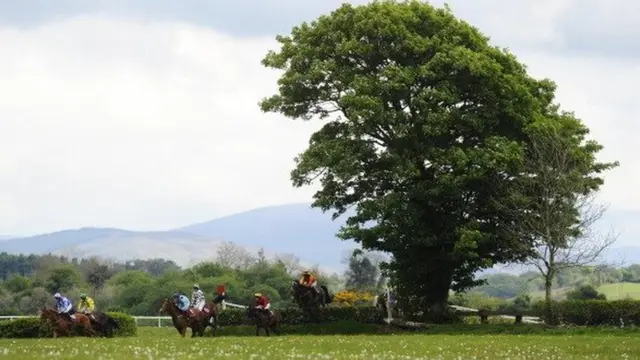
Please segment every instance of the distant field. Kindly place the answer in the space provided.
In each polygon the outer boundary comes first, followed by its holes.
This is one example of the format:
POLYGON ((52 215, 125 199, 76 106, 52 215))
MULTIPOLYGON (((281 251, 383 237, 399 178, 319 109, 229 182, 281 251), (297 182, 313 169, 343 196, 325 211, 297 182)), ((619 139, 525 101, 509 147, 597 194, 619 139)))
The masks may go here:
POLYGON ((595 331, 584 334, 560 335, 421 334, 369 335, 288 335, 256 338, 252 336, 222 336, 214 338, 181 339, 173 329, 161 328, 141 328, 139 336, 130 338, 100 339, 73 338, 59 339, 0 340, 0 358, 25 359, 85 359, 89 360, 106 359, 314 359, 512 359, 629 359, 640 358, 640 336, 636 333, 628 333, 612 330, 616 333, 599 334, 595 331))
MULTIPOLYGON (((626 299, 628 298, 636 300, 640 300, 640 283, 613 283, 603 285, 598 288, 598 292, 604 293, 608 300, 613 300, 626 299)), ((553 294, 554 298, 559 299, 563 299, 568 291, 573 290, 569 288, 560 288, 558 289, 554 289, 553 294)), ((534 299, 539 299, 544 298, 544 291, 530 293, 530 296, 534 299)))

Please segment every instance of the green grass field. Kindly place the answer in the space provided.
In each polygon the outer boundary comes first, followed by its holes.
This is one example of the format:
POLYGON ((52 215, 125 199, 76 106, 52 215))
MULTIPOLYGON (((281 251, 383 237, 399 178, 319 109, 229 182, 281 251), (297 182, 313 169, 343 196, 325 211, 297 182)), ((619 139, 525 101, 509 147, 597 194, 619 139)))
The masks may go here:
MULTIPOLYGON (((603 285, 597 288, 598 291, 604 294, 608 300, 632 299, 636 300, 640 300, 640 283, 613 283, 603 285)), ((573 290, 568 288, 553 289, 554 298, 562 299, 568 291, 573 290)), ((539 291, 529 294, 534 299, 540 299, 544 298, 544 291, 539 291)))
MULTIPOLYGON (((195 359, 403 359, 629 359, 640 358, 640 332, 615 329, 587 329, 581 333, 562 330, 539 334, 487 334, 477 329, 488 329, 486 325, 470 332, 451 328, 440 328, 429 333, 361 335, 287 335, 264 337, 226 335, 213 338, 180 338, 173 328, 139 328, 139 336, 130 338, 100 339, 74 338, 52 339, 0 340, 0 358, 29 359, 174 359, 182 358, 195 359)), ((243 334, 247 334, 252 329, 244 329, 243 334)))

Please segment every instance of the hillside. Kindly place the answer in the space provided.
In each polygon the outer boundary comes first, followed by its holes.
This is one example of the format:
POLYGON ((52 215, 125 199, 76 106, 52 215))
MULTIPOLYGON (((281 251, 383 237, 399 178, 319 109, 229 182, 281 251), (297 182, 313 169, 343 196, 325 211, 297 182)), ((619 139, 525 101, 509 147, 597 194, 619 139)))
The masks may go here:
POLYGON ((223 241, 230 241, 255 254, 262 247, 267 257, 272 258, 278 253, 291 253, 299 257, 305 266, 320 265, 324 270, 341 272, 344 266, 341 261, 346 252, 357 246, 352 242, 345 242, 334 237, 342 222, 332 221, 330 215, 310 208, 308 204, 292 204, 261 208, 224 217, 203 223, 186 226, 176 230, 146 232, 109 228, 86 228, 67 230, 21 238, 10 239, 0 242, 0 252, 31 254, 40 254, 52 253, 77 257, 99 256, 120 260, 158 258, 170 259, 182 266, 187 266, 199 261, 214 259, 218 248, 223 241))
MULTIPOLYGON (((608 300, 617 300, 630 298, 631 299, 640 300, 640 283, 635 283, 619 282, 615 283, 605 284, 601 286, 597 287, 597 291, 604 294, 608 300)), ((560 300, 565 298, 567 292, 573 290, 570 288, 560 288, 552 290, 552 295, 554 299, 560 300)), ((532 299, 543 299, 545 295, 543 291, 529 293, 532 299)))
MULTIPOLYGON (((287 204, 279 206, 264 207, 166 231, 136 231, 113 228, 82 228, 0 241, 0 252, 32 254, 54 253, 78 257, 101 256, 119 260, 159 258, 170 259, 183 266, 187 266, 195 262, 215 258, 218 246, 224 241, 230 241, 254 253, 262 247, 269 258, 278 253, 290 253, 298 256, 305 265, 319 265, 328 270, 340 272, 345 268, 343 260, 350 250, 359 246, 353 242, 338 240, 335 235, 344 223, 344 217, 333 221, 330 214, 311 208, 309 204, 287 204)), ((640 248, 636 247, 612 248, 606 256, 608 261, 619 263, 622 259, 627 263, 640 263, 640 248)), ((527 270, 521 266, 498 266, 481 272, 478 275, 501 273, 517 274, 527 270)))
POLYGON ((335 235, 344 223, 343 219, 332 220, 330 212, 325 214, 319 210, 311 208, 309 204, 290 204, 286 205, 260 208, 202 223, 186 226, 172 231, 185 232, 205 237, 215 237, 244 246, 253 247, 259 247, 263 246, 270 251, 280 253, 293 253, 305 260, 331 267, 341 267, 342 258, 347 251, 359 246, 351 241, 344 241, 337 239, 335 235))

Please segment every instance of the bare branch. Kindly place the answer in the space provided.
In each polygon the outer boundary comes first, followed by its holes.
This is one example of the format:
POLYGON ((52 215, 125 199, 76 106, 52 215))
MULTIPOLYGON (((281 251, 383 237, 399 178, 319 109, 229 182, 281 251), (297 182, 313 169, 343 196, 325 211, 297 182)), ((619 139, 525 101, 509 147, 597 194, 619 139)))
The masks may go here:
POLYGON ((521 189, 528 199, 523 208, 513 209, 520 222, 512 229, 517 236, 530 242, 533 252, 523 263, 535 267, 547 281, 545 285, 548 298, 550 293, 551 281, 561 269, 602 264, 602 255, 617 239, 617 234, 613 231, 601 235, 593 225, 602 218, 606 208, 595 200, 594 189, 598 187, 593 185, 591 175, 579 156, 575 156, 576 145, 571 138, 563 137, 552 131, 536 137, 527 151, 527 169, 521 189))

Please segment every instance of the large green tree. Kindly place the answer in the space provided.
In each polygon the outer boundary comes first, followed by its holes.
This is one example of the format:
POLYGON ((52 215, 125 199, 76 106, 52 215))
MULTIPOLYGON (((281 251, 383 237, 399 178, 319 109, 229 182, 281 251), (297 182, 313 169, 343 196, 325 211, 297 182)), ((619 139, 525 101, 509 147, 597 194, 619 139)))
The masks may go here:
POLYGON ((290 35, 276 37, 282 48, 268 53, 263 62, 264 66, 282 70, 278 93, 261 101, 262 111, 277 112, 291 118, 322 119, 326 122, 310 139, 308 148, 297 158, 292 177, 295 186, 304 186, 319 180, 321 188, 314 196, 314 206, 327 211, 333 209, 335 218, 354 206, 356 215, 350 216, 338 236, 360 242, 364 248, 385 251, 393 255, 387 267, 400 299, 411 299, 405 308, 441 310, 446 306, 450 287, 460 291, 475 284, 473 273, 498 263, 522 259, 531 254, 532 244, 519 238, 510 230, 523 214, 512 211, 506 204, 524 200, 517 192, 516 180, 522 175, 529 128, 555 111, 552 105, 555 87, 551 81, 533 79, 513 55, 488 43, 488 39, 472 26, 455 18, 447 8, 440 9, 418 1, 397 2, 380 1, 357 7, 346 4, 330 14, 293 28, 290 35))

